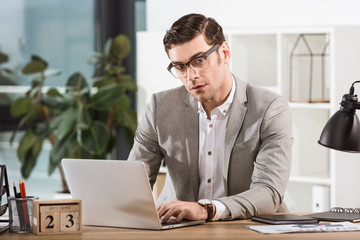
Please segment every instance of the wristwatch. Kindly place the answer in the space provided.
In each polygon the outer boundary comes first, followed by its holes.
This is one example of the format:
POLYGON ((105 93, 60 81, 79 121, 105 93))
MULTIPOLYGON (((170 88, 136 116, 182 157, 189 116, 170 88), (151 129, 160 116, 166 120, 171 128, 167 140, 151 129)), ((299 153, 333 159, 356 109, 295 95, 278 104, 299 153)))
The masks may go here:
POLYGON ((206 208, 207 212, 207 217, 206 222, 208 222, 212 220, 215 215, 214 207, 212 201, 208 199, 200 199, 198 202, 199 205, 205 208, 206 208))

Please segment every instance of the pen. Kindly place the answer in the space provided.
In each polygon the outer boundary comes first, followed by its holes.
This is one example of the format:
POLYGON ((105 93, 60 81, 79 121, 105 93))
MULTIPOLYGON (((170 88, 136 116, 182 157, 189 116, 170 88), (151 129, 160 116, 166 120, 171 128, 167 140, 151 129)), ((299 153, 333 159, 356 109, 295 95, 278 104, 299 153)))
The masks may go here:
POLYGON ((18 196, 15 182, 13 182, 13 185, 14 195, 16 199, 18 196))

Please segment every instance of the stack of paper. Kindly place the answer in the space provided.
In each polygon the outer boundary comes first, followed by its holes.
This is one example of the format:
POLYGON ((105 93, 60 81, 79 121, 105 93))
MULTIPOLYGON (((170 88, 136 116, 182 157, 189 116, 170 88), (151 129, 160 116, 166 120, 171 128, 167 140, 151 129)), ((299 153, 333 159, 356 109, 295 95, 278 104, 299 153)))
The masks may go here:
POLYGON ((284 233, 307 232, 330 232, 353 231, 360 231, 360 225, 348 222, 335 222, 333 223, 327 223, 307 224, 303 224, 281 225, 255 225, 247 226, 248 228, 263 234, 275 234, 284 233))

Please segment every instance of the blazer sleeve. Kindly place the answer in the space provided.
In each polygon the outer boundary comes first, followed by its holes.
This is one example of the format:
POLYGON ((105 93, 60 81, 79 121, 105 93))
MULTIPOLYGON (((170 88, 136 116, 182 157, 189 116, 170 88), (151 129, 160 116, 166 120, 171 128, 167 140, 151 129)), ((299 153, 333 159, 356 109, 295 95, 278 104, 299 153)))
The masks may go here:
POLYGON ((141 161, 145 163, 145 167, 148 175, 151 186, 152 187, 156 180, 157 175, 163 158, 158 141, 158 136, 156 126, 156 96, 154 93, 151 98, 150 102, 143 118, 139 124, 135 136, 134 143, 129 155, 128 160, 133 161, 141 161))
MULTIPOLYGON (((252 216, 262 214, 271 214, 278 211, 282 208, 287 209, 283 201, 284 194, 289 177, 291 168, 292 144, 293 140, 292 135, 291 113, 287 103, 283 98, 279 96, 270 103, 264 113, 262 121, 259 123, 258 138, 256 150, 244 150, 246 154, 233 155, 231 161, 241 161, 242 156, 246 155, 254 155, 253 164, 253 168, 250 187, 248 190, 226 197, 217 199, 226 204, 231 214, 230 219, 241 218, 249 218, 252 216)), ((233 174, 237 174, 235 169, 230 169, 233 174)), ((229 182, 230 185, 239 184, 235 182, 229 182)))

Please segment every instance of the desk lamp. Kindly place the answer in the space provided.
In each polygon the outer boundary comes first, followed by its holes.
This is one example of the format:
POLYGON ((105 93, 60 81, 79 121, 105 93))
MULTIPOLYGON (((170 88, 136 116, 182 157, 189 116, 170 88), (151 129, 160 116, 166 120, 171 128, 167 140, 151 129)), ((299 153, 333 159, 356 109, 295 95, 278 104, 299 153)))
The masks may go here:
POLYGON ((331 148, 337 150, 348 152, 360 152, 360 123, 357 115, 356 114, 356 109, 360 109, 360 104, 358 101, 357 95, 354 95, 354 83, 360 83, 360 81, 355 81, 351 86, 349 93, 343 95, 340 109, 329 119, 324 128, 319 139, 318 143, 326 147, 331 148))

